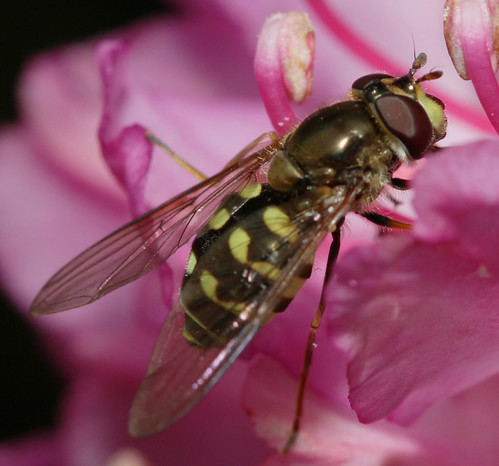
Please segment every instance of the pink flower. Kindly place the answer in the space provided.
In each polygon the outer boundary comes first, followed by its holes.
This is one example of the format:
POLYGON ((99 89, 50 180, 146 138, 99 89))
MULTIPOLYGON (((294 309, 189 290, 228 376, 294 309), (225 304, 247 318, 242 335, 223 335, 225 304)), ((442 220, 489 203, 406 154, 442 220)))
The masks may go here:
MULTIPOLYGON (((313 95, 297 113, 300 117, 324 102, 343 98, 356 77, 382 69, 393 74, 406 73, 413 56, 412 32, 418 49, 427 51, 430 63, 445 70, 445 78, 427 86, 446 103, 449 116, 447 144, 452 145, 494 133, 470 87, 455 77, 441 36, 442 6, 431 0, 421 0, 415 10, 383 1, 333 7, 325 2, 271 1, 255 4, 217 0, 202 3, 186 0, 184 15, 146 22, 114 35, 112 40, 75 46, 36 58, 29 66, 21 84, 23 117, 21 125, 4 129, 0 135, 0 185, 7 195, 0 197, 4 226, 0 231, 1 280, 21 308, 25 308, 46 278, 67 260, 129 219, 127 203, 135 216, 192 185, 197 180, 143 138, 146 128, 206 174, 213 174, 254 137, 270 129, 251 71, 256 36, 265 18, 284 8, 308 11, 316 32, 317 51, 313 95), (104 158, 97 144, 97 128, 104 158)), ((328 288, 328 320, 320 331, 306 403, 303 429, 289 458, 269 456, 266 462, 379 464, 384 462, 435 463, 497 462, 496 379, 484 380, 494 374, 494 285, 494 225, 477 229, 496 202, 487 176, 493 172, 494 141, 460 149, 450 148, 429 161, 417 177, 414 203, 420 220, 411 235, 387 236, 375 241, 362 220, 350 219, 336 278, 328 288), (407 422, 421 416, 410 428, 386 421, 360 425, 348 403, 348 381, 352 407, 363 422, 386 418, 407 422), (419 293, 411 274, 435 291, 419 293), (472 205, 473 223, 459 209, 472 205), (474 426, 480 434, 459 429, 455 425, 474 426), (376 272, 364 277, 365 267, 376 272), (453 277, 464 283, 456 288, 453 277), (425 199, 425 192, 439 193, 425 199)), ((271 452, 265 444, 282 448, 292 419, 297 382, 310 320, 320 291, 320 277, 312 278, 287 311, 266 327, 206 398, 175 426, 155 437, 133 441, 126 432, 126 415, 145 368, 154 340, 183 272, 185 257, 178 255, 158 277, 153 275, 82 309, 35 320, 51 353, 71 379, 57 430, 47 435, 54 464, 103 464, 133 457, 150 464, 226 464, 257 463, 271 452)), ((33 452, 46 451, 43 436, 3 446, 0 459, 33 462, 33 452)), ((316 268, 324 268, 325 248, 319 249, 316 268)))

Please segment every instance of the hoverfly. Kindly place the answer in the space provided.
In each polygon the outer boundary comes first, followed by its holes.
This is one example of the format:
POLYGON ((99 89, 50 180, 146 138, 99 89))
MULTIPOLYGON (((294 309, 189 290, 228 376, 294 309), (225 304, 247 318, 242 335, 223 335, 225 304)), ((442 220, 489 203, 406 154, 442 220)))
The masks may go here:
MULTIPOLYGON (((116 231, 82 253, 52 277, 34 300, 30 311, 35 315, 47 314, 86 305, 154 270, 194 236, 179 299, 164 323, 145 377, 132 407, 129 428, 132 435, 147 435, 165 428, 183 416, 215 383, 262 326, 275 314, 284 311, 311 273, 315 252, 327 234, 333 234, 324 283, 328 281, 339 250, 341 226, 347 213, 354 212, 385 228, 411 229, 409 224, 384 216, 369 207, 387 185, 397 189, 409 189, 408 181, 392 177, 398 167, 421 158, 445 136, 446 122, 443 102, 423 90, 421 83, 441 77, 441 71, 430 72, 417 79, 413 76, 426 62, 426 54, 419 54, 407 75, 396 77, 380 73, 363 76, 353 83, 349 99, 319 109, 303 120, 293 131, 280 139, 275 135, 263 149, 242 153, 221 171, 116 231)), ((305 387, 317 328, 324 310, 324 285, 319 306, 312 324, 297 399, 294 424, 285 452, 289 449, 299 429, 305 387)))

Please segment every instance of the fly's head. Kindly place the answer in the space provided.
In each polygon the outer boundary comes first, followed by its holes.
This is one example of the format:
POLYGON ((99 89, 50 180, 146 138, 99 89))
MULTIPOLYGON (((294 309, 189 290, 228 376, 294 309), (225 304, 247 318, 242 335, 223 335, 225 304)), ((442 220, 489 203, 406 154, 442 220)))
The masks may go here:
POLYGON ((443 102, 433 95, 426 93, 420 83, 436 79, 442 76, 442 71, 432 71, 416 79, 415 74, 426 62, 426 55, 422 52, 415 59, 409 73, 401 77, 395 77, 381 73, 366 75, 356 80, 352 86, 352 95, 355 100, 365 101, 376 119, 385 132, 389 145, 401 162, 408 163, 422 158, 433 145, 445 136, 447 125, 443 102))

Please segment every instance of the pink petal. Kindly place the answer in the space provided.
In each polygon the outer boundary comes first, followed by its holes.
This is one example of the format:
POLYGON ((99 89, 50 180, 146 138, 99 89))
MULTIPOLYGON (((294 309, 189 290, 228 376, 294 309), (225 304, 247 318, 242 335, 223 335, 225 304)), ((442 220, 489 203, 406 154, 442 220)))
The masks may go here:
POLYGON ((414 435, 420 438, 427 438, 429 446, 434 447, 438 444, 444 455, 438 464, 452 464, 465 466, 471 464, 497 464, 499 457, 499 445, 497 441, 497 434, 499 430, 499 405, 498 401, 499 385, 499 378, 497 375, 435 406, 424 415, 411 429, 414 435))
POLYGON ((126 54, 127 48, 125 44, 117 41, 103 42, 99 48, 99 63, 102 76, 104 92, 104 105, 103 114, 99 130, 99 135, 104 157, 113 172, 125 189, 129 196, 134 216, 142 215, 154 206, 148 206, 144 199, 146 178, 150 167, 152 152, 152 144, 146 137, 146 130, 136 123, 128 126, 121 120, 129 98, 124 73, 120 68, 123 63, 121 56, 126 54))
MULTIPOLYGON (((269 458, 264 464, 268 465, 281 464, 383 464, 394 462, 405 464, 403 458, 415 460, 421 453, 421 445, 409 435, 385 425, 376 427, 362 425, 348 412, 314 394, 312 390, 307 390, 302 428, 292 449, 287 457, 277 455, 269 458)), ((253 361, 250 367, 244 393, 243 403, 248 413, 255 422, 257 433, 276 449, 281 449, 285 443, 291 427, 296 395, 297 378, 291 376, 281 365, 271 358, 260 356, 253 361)))
POLYGON ((370 247, 353 250, 338 264, 336 281, 332 285, 328 303, 335 317, 328 324, 336 342, 348 355, 349 366, 350 402, 363 423, 387 417, 400 423, 410 423, 431 405, 466 389, 499 371, 499 318, 496 307, 499 297, 499 255, 490 252, 498 250, 499 224, 496 213, 499 206, 499 192, 491 182, 489 174, 499 172, 498 143, 493 140, 450 150, 431 159, 418 175, 415 182, 415 206, 422 219, 416 225, 414 236, 386 236, 370 247))
MULTIPOLYGON (((130 197, 131 209, 135 217, 143 214, 152 208, 144 202, 144 197, 146 178, 149 170, 152 150, 152 144, 146 137, 146 130, 139 125, 125 127, 116 139, 108 139, 101 135, 101 141, 103 152, 108 164, 122 184, 125 186, 130 197)), ((105 129, 101 132, 105 134, 105 129)))
POLYGON ((497 139, 492 139, 446 149, 441 156, 432 157, 428 162, 428 166, 413 182, 416 194, 414 202, 414 206, 419 218, 414 228, 414 236, 429 242, 448 240, 459 242, 461 246, 478 257, 490 260, 490 252, 495 241, 495 233, 498 222, 497 215, 494 215, 493 206, 499 203, 499 191, 491 178, 499 168, 499 160, 497 156, 499 145, 497 139), (483 245, 481 238, 488 242, 483 245))
POLYGON ((40 157, 39 147, 34 144, 30 134, 21 129, 5 128, 0 134, 1 167, 0 172, 0 213, 4 219, 0 227, 0 264, 3 283, 11 292, 20 306, 27 309, 31 299, 51 273, 76 254, 114 228, 118 227, 127 217, 123 206, 88 189, 88 185, 75 182, 74 178, 69 178, 57 168, 47 163, 40 157))
POLYGON ((94 47, 92 42, 63 49, 37 57, 30 62, 22 76, 19 88, 23 125, 28 131, 41 156, 48 160, 76 182, 87 184, 90 189, 94 189, 104 195, 118 200, 121 194, 116 184, 103 164, 95 133, 97 128, 101 109, 100 82, 97 65, 94 56, 94 47))
POLYGON ((66 409, 61 429, 64 434, 64 442, 69 460, 66 464, 79 464, 86 465, 103 464, 124 449, 133 448, 152 464, 198 464, 209 465, 232 464, 258 464, 269 451, 260 440, 253 436, 250 423, 238 406, 245 370, 244 365, 236 363, 232 369, 232 377, 224 377, 203 401, 172 428, 150 437, 138 439, 130 437, 126 429, 128 412, 139 380, 108 377, 104 374, 92 372, 80 373, 82 377, 73 385, 66 402, 66 409))
MULTIPOLYGON (((359 464, 442 465, 495 464, 499 455, 499 448, 497 441, 499 405, 496 401, 499 379, 497 376, 460 394, 430 410, 410 429, 381 421, 367 426, 358 423, 347 409, 340 404, 325 400, 309 388, 306 393, 304 416, 301 431, 293 448, 287 456, 277 455, 269 456, 263 465, 304 464, 359 464)), ((296 393, 297 376, 292 377, 279 363, 268 357, 260 356, 251 361, 243 401, 244 406, 254 421, 257 434, 277 449, 282 448, 290 428, 296 393)))

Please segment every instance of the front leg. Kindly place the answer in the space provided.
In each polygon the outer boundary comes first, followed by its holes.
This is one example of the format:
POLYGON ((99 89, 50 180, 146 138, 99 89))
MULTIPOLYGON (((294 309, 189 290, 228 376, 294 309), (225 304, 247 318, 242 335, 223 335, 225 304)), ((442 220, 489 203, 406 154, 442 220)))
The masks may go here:
POLYGON ((391 178, 390 182, 389 180, 389 185, 398 190, 407 190, 411 188, 411 181, 409 180, 398 178, 391 178))
POLYGON ((384 228, 388 228, 408 231, 412 230, 412 224, 391 218, 376 212, 370 211, 357 213, 362 216, 371 222, 375 224, 384 228))

